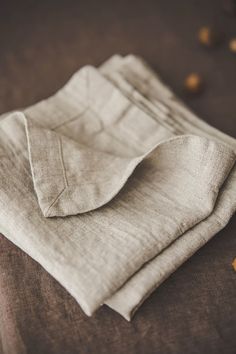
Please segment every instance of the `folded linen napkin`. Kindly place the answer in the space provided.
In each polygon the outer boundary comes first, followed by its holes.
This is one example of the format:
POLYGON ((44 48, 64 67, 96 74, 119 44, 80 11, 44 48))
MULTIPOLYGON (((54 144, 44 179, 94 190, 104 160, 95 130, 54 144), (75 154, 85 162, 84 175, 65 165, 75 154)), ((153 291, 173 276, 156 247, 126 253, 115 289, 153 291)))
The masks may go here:
POLYGON ((1 178, 0 197, 0 226, 4 235, 35 259, 63 285, 77 300, 87 315, 91 315, 101 304, 106 303, 128 319, 151 291, 195 251, 226 224, 235 209, 235 140, 210 127, 196 118, 183 106, 142 61, 132 55, 125 58, 115 56, 98 70, 91 67, 83 68, 71 78, 68 84, 52 97, 26 109, 22 112, 15 112, 3 117, 0 123, 1 178))

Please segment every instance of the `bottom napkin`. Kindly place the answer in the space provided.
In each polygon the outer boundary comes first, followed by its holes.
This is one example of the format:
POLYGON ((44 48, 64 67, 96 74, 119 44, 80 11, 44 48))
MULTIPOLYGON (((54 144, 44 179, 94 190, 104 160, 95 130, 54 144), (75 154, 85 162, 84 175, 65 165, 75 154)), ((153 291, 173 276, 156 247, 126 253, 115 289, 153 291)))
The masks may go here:
POLYGON ((170 274, 216 233, 226 225, 236 208, 235 140, 211 127, 196 117, 180 102, 143 61, 133 56, 124 57, 114 56, 98 70, 88 66, 79 70, 65 86, 53 96, 24 110, 3 116, 0 125, 0 231, 8 238, 35 259, 73 295, 86 314, 90 315, 104 302, 129 320, 135 311, 150 293, 170 274))

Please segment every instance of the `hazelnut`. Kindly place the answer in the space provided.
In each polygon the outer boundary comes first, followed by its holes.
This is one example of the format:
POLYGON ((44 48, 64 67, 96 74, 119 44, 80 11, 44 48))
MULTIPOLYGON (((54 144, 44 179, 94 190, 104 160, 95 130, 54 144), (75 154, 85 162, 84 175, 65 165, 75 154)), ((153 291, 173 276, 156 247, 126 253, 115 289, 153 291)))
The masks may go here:
POLYGON ((201 91, 203 86, 203 82, 201 76, 199 74, 195 73, 192 73, 188 75, 185 80, 184 85, 187 91, 191 93, 197 93, 201 91))
POLYGON ((232 263, 233 268, 236 272, 236 258, 235 258, 232 263))
POLYGON ((229 43, 229 47, 230 51, 236 54, 236 38, 232 38, 229 43))
POLYGON ((220 41, 221 36, 219 32, 214 28, 213 28, 205 26, 201 28, 200 29, 198 33, 198 39, 200 43, 204 46, 208 47, 212 47, 219 43, 220 41))

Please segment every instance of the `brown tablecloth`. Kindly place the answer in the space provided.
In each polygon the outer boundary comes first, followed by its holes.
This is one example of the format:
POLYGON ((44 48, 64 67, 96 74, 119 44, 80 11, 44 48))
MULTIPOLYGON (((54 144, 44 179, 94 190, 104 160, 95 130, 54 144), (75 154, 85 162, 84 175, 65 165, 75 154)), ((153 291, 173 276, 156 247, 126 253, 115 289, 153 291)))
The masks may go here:
MULTIPOLYGON (((2 112, 31 104, 52 94, 64 84, 75 70, 86 64, 98 65, 114 53, 126 54, 133 53, 143 56, 186 103, 204 120, 236 138, 236 57, 227 50, 227 39, 236 33, 236 18, 226 16, 222 10, 221 0, 184 0, 176 2, 170 0, 140 1, 52 1, 38 2, 26 1, 6 1, 1 3, 0 17, 0 111, 2 112), (201 48, 196 39, 196 32, 200 26, 214 23, 225 31, 225 42, 218 47, 208 50, 201 48), (181 87, 185 75, 193 70, 202 74, 206 82, 205 92, 196 97, 187 96, 181 87)), ((20 354, 25 353, 35 354, 112 353, 141 353, 180 354, 184 353, 231 354, 236 353, 236 275, 231 264, 236 255, 235 216, 227 227, 168 279, 145 303, 130 324, 107 307, 102 308, 91 318, 86 317, 71 296, 48 274, 35 262, 4 238, 0 236, 0 353, 20 354)))

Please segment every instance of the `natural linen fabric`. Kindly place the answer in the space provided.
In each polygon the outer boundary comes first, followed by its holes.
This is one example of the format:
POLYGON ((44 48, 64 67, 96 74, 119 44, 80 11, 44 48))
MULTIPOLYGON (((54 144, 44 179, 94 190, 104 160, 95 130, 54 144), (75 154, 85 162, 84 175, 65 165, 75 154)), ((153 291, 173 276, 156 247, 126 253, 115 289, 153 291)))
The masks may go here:
POLYGON ((54 96, 20 112, 15 112, 3 117, 0 123, 1 176, 0 181, 0 218, 1 232, 36 260, 66 288, 77 300, 86 314, 90 315, 105 302, 128 319, 150 292, 187 258, 226 224, 236 207, 235 156, 235 140, 210 127, 196 118, 180 103, 143 62, 132 56, 126 58, 114 57, 102 66, 101 73, 93 67, 84 67, 74 75, 67 85, 54 96))
MULTIPOLYGON (((236 209, 236 172, 234 167, 220 194, 213 212, 210 216, 185 233, 139 271, 120 289, 116 293, 112 298, 107 301, 108 305, 120 313, 129 320, 137 309, 153 290, 154 290, 174 271, 193 254, 225 226, 236 209), (129 301, 125 300, 129 297, 129 301)), ((156 120, 161 119, 164 123, 167 119, 178 133, 185 132, 191 132, 202 136, 213 137, 226 142, 235 150, 236 146, 235 140, 200 120, 180 102, 176 98, 170 90, 164 85, 153 71, 141 60, 131 55, 125 58, 115 56, 102 65, 102 72, 108 77, 128 95, 139 103, 143 102, 143 109, 148 105, 150 114, 157 112, 156 120), (137 89, 141 91, 144 96, 141 96, 137 89)))

